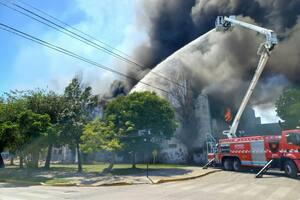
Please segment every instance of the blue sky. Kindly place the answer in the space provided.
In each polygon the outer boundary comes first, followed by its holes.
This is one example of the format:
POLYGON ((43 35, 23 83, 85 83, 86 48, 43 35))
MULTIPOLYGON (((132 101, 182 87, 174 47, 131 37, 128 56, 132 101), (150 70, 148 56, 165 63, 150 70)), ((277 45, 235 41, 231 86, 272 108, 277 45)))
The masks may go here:
MULTIPOLYGON (((75 75, 81 75, 84 81, 92 86, 96 94, 102 94, 106 92, 111 82, 116 79, 120 79, 120 77, 95 67, 41 46, 14 35, 0 30, 0 95, 7 91, 16 89, 21 90, 40 88, 54 90, 58 92, 62 92, 64 88, 75 75)), ((124 52, 130 54, 137 45, 147 40, 147 35, 139 25, 137 21, 136 11, 139 0, 42 0, 21 0, 48 13, 75 27, 124 52)), ((90 47, 48 27, 0 5, 0 22, 9 25, 47 41, 65 48, 85 57, 118 70, 125 73, 126 69, 120 62, 108 55, 94 48, 90 47)), ((262 116, 263 122, 277 121, 276 114, 274 109, 264 110, 257 107, 255 108, 257 116, 262 116)), ((0 0, 2 2, 9 2, 6 0, 0 0)))
MULTIPOLYGON (((103 93, 112 80, 119 78, 108 72, 48 49, 7 32, 0 30, 0 42, 1 46, 0 51, 0 94, 11 89, 23 89, 46 88, 61 92, 70 79, 79 73, 83 77, 84 81, 92 85, 97 93, 103 93)), ((136 3, 132 0, 62 0, 41 1, 39 0, 23 0, 26 2, 97 38, 104 42, 129 54, 133 48, 144 40, 145 35, 142 31, 137 29, 136 16, 136 3)), ((120 66, 117 61, 110 56, 98 50, 83 44, 48 27, 0 5, 0 22, 14 27, 28 33, 77 53, 83 56, 98 62, 125 72, 125 68, 120 66)))

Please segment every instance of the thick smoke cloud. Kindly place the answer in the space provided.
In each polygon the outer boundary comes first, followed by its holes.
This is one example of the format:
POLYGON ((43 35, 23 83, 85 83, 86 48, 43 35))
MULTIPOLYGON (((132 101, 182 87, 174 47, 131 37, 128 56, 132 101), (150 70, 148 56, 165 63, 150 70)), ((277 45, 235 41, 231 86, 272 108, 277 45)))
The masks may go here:
POLYGON ((147 32, 149 37, 149 41, 137 48, 136 51, 135 57, 146 66, 151 66, 153 67, 174 52, 200 35, 195 31, 195 26, 193 20, 190 15, 191 13, 191 9, 195 4, 195 0, 174 0, 170 1, 166 0, 150 0, 148 1, 141 1, 141 9, 139 19, 141 20, 139 26, 144 26, 147 32))
MULTIPOLYGON (((149 40, 136 49, 136 58, 145 65, 154 67, 176 51, 190 42, 214 28, 214 21, 217 15, 238 15, 240 19, 275 30, 280 39, 280 45, 273 51, 271 59, 255 92, 252 104, 259 105, 270 105, 287 85, 292 84, 300 84, 300 21, 299 17, 300 11, 300 0, 255 0, 251 1, 235 0, 145 0, 141 3, 140 19, 140 26, 144 26, 148 34, 149 40)), ((202 37, 199 43, 189 46, 185 52, 172 61, 165 60, 155 71, 165 74, 171 74, 175 68, 188 68, 191 72, 191 77, 195 83, 193 90, 210 94, 214 103, 233 104, 237 107, 251 79, 257 64, 258 58, 256 51, 263 38, 248 30, 236 29, 230 33, 222 34, 214 32, 202 37)), ((145 79, 161 87, 167 83, 157 79, 150 79, 148 74, 145 79)))
POLYGON ((154 66, 171 54, 186 44, 200 36, 213 28, 216 16, 221 15, 239 15, 249 17, 262 26, 269 27, 275 30, 282 38, 287 34, 285 29, 290 29, 294 27, 297 22, 300 11, 300 0, 255 0, 251 1, 237 0, 171 0, 143 0, 141 4, 142 10, 139 17, 142 21, 138 24, 144 27, 147 31, 149 38, 149 42, 140 46, 136 51, 137 53, 136 57, 147 66, 154 66))

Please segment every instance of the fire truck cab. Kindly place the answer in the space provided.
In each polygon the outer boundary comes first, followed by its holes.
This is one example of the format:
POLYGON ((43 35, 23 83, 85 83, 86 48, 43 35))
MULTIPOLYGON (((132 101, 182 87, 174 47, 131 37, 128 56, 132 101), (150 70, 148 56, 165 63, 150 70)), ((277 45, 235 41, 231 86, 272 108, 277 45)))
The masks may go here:
POLYGON ((287 130, 282 132, 282 134, 277 136, 257 136, 243 137, 223 139, 219 140, 217 152, 208 154, 208 159, 210 160, 214 159, 214 162, 221 165, 225 170, 240 171, 243 166, 258 167, 265 167, 271 160, 270 167, 279 169, 285 171, 286 174, 291 177, 296 177, 298 172, 300 172, 300 130, 287 130))

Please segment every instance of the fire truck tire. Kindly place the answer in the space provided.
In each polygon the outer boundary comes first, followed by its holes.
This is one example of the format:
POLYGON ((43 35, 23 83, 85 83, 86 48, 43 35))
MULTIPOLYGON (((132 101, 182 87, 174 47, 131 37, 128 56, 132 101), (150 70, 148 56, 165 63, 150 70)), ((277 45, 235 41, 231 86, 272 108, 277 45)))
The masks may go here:
POLYGON ((298 177, 297 176, 297 168, 294 162, 290 160, 287 160, 284 164, 284 170, 287 176, 294 178, 298 177))
POLYGON ((240 171, 241 169, 241 163, 239 159, 237 158, 236 157, 233 161, 233 170, 236 171, 240 171))
POLYGON ((223 166, 224 170, 228 171, 232 171, 233 169, 233 160, 230 158, 225 158, 223 162, 223 166))

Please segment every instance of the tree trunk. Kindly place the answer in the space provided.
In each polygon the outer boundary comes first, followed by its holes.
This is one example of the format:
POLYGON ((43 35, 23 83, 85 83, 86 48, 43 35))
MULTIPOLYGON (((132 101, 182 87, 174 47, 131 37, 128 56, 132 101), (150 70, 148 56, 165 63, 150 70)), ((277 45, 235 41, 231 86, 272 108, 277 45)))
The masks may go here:
POLYGON ((54 145, 50 144, 49 144, 48 148, 47 153, 45 164, 44 168, 46 169, 50 169, 50 165, 52 154, 52 146, 54 145))
POLYGON ((19 159, 20 159, 19 165, 22 170, 24 167, 24 159, 23 155, 20 155, 19 159))
POLYGON ((136 167, 136 152, 134 152, 136 151, 132 152, 132 168, 135 169, 136 167))
POLYGON ((10 158, 10 165, 13 166, 14 164, 14 156, 11 155, 10 158))
POLYGON ((71 159, 71 163, 73 164, 77 163, 75 162, 76 158, 75 160, 76 154, 76 148, 72 147, 71 149, 72 155, 71 159))
POLYGON ((32 157, 30 166, 33 168, 38 168, 39 162, 39 151, 35 151, 32 153, 32 157))
POLYGON ((5 166, 4 161, 2 157, 1 152, 0 153, 0 168, 5 168, 5 166))
POLYGON ((78 172, 82 172, 82 163, 80 149, 79 143, 76 144, 77 149, 77 153, 78 163, 78 172))
POLYGON ((115 153, 112 152, 111 154, 110 163, 109 161, 109 166, 103 170, 103 173, 107 173, 111 172, 115 163, 115 153))

